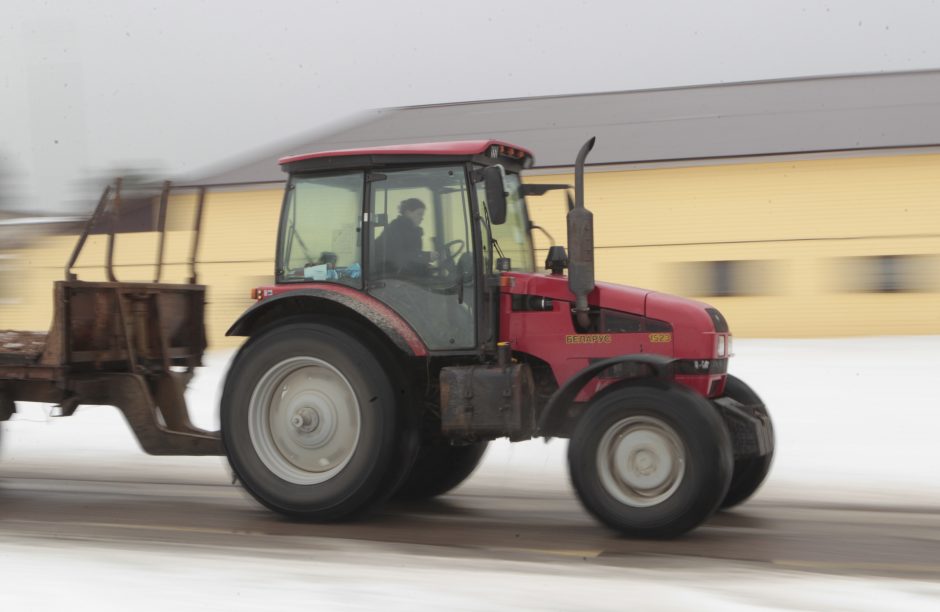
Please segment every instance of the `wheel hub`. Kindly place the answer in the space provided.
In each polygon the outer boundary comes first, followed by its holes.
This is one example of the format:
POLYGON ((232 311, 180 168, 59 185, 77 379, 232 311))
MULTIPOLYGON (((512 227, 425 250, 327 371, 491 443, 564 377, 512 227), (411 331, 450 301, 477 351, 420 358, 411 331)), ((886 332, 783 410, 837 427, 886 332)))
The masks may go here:
POLYGON ((645 416, 634 416, 619 421, 604 434, 598 448, 598 468, 602 485, 614 497, 625 504, 636 507, 648 507, 663 502, 671 496, 681 483, 685 470, 685 453, 684 448, 675 431, 661 420, 645 416))
POLYGON ((320 418, 315 410, 309 407, 305 407, 295 412, 291 420, 291 424, 300 432, 305 433, 309 433, 317 429, 320 422, 320 418))
POLYGON ((260 459, 278 477, 296 484, 316 484, 330 479, 342 470, 351 458, 358 444, 360 429, 359 403, 350 383, 340 371, 325 361, 312 357, 294 357, 272 367, 260 379, 250 401, 250 436, 260 459))

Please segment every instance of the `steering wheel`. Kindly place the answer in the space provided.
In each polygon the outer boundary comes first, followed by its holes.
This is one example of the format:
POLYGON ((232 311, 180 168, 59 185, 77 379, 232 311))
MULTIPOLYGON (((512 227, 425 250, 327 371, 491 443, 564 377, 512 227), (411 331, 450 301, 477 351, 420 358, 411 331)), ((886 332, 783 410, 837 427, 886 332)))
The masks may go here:
POLYGON ((445 243, 437 250, 438 256, 437 266, 434 275, 440 279, 451 279, 455 277, 457 273, 457 258, 465 249, 465 242, 459 238, 445 243))
POLYGON ((452 276, 456 273, 456 267, 457 257, 464 252, 466 246, 464 241, 460 239, 454 239, 442 245, 439 251, 438 273, 440 277, 448 278, 452 276))
POLYGON ((441 249, 444 255, 451 261, 455 261, 458 256, 465 250, 465 242, 460 239, 455 239, 444 244, 441 249), (457 247, 456 252, 452 250, 455 245, 457 247))

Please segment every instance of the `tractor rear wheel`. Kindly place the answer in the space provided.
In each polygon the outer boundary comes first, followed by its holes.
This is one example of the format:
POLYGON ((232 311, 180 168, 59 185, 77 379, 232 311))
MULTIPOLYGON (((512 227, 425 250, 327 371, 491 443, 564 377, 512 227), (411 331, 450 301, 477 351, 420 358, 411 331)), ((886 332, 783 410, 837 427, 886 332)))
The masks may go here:
POLYGON ((410 439, 398 408, 395 390, 384 365, 353 335, 329 325, 298 323, 277 327, 252 340, 239 353, 226 378, 222 400, 221 425, 223 442, 233 471, 248 492, 267 507, 286 515, 310 520, 325 521, 348 518, 375 507, 391 494, 410 462, 404 442, 410 439))
MULTIPOLYGON (((763 482, 769 472, 773 457, 773 450, 768 455, 753 457, 735 458, 731 483, 727 494, 721 505, 722 509, 730 508, 744 502, 753 495, 763 482)), ((767 422, 773 435, 773 427, 766 407, 758 395, 745 383, 738 378, 729 374, 726 382, 725 395, 747 406, 753 406, 758 415, 767 422)))
POLYGON ((673 385, 665 389, 640 386, 627 386, 605 393, 590 406, 575 427, 569 447, 569 467, 574 488, 587 509, 602 522, 628 536, 654 538, 674 537, 692 529, 711 516, 725 496, 730 481, 733 457, 730 439, 718 413, 704 398, 685 388, 673 385))
POLYGON ((407 478, 395 494, 396 499, 417 500, 428 499, 449 492, 467 479, 480 463, 488 445, 487 441, 459 446, 452 445, 446 440, 436 440, 423 443, 407 478))

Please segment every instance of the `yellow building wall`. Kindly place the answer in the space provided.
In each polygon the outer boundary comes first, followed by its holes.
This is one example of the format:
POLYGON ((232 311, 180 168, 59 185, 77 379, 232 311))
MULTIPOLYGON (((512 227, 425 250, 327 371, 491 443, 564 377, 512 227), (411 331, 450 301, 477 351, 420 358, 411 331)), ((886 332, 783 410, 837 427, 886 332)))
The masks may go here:
MULTIPOLYGON (((781 161, 769 163, 733 163, 691 167, 591 172, 585 176, 585 200, 594 214, 597 255, 597 278, 702 299, 719 308, 727 317, 734 333, 741 336, 794 337, 940 333, 940 154, 781 161), (844 290, 845 258, 879 255, 927 255, 933 280, 923 291, 907 293, 863 293, 844 290), (683 275, 690 262, 756 260, 764 263, 757 296, 707 297, 698 290, 697 283, 683 275)), ((534 220, 545 227, 561 245, 565 243, 565 200, 561 191, 528 200, 534 220)), ((529 176, 528 183, 574 183, 573 174, 529 176)), ((548 241, 536 231, 539 260, 543 261, 548 241)))
MULTIPOLYGON (((908 293, 865 293, 845 290, 847 276, 858 272, 851 258, 879 255, 925 255, 928 280, 940 278, 940 155, 931 154, 735 163, 588 172, 585 184, 586 203, 594 213, 598 279, 703 299, 723 311, 736 335, 746 337, 798 337, 940 333, 940 282, 932 280, 921 291, 908 293), (708 298, 694 274, 696 261, 759 261, 750 283, 754 295, 708 298)), ((281 188, 210 192, 206 200, 198 262, 199 281, 208 286, 207 327, 211 347, 233 346, 242 340, 223 337, 226 330, 251 303, 249 289, 273 281, 273 259, 282 194, 281 188)), ((52 315, 52 281, 63 278, 63 269, 77 236, 48 236, 27 249, 4 252, 0 301, 0 329, 46 330, 52 315)), ((182 282, 189 276, 188 261, 195 196, 187 194, 170 199, 164 280, 182 282)), ((119 235, 115 251, 116 273, 120 280, 152 280, 157 234, 119 235)), ((531 217, 565 245, 565 198, 560 191, 529 199, 531 217)), ((106 238, 92 236, 75 270, 83 280, 102 280, 106 238)), ((527 183, 574 183, 571 174, 527 176, 527 183)), ((543 262, 548 241, 536 231, 537 262, 543 262)))

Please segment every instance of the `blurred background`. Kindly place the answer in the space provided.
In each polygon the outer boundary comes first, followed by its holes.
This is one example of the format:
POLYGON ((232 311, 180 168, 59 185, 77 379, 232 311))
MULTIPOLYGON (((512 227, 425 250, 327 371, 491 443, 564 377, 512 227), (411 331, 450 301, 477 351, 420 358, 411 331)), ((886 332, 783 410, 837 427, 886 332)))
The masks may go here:
MULTIPOLYGON (((282 1, 263 11, 256 3, 129 3, 103 1, 75 3, 4 2, 0 14, 0 328, 45 330, 51 315, 51 288, 103 186, 118 175, 129 189, 159 186, 161 181, 225 185, 210 194, 198 258, 210 300, 207 322, 212 346, 226 346, 224 330, 250 302, 249 288, 271 281, 282 174, 275 160, 286 154, 363 145, 495 137, 532 149, 537 163, 526 180, 568 183, 576 149, 591 134, 599 138, 588 169, 586 198, 597 219, 598 278, 705 299, 725 312, 740 337, 811 337, 940 333, 940 235, 937 231, 940 191, 940 44, 930 26, 940 14, 937 2, 911 2, 893 7, 877 2, 697 3, 476 3, 474 9, 416 2, 327 4, 282 1)), ((156 251, 157 200, 151 188, 125 201, 115 260, 122 280, 149 278, 156 251)), ((193 197, 180 196, 169 202, 168 274, 185 275, 193 197)), ((559 192, 530 201, 533 219, 563 244, 564 203, 559 192)), ((82 279, 102 278, 103 242, 93 236, 76 269, 82 279)), ((540 258, 550 243, 537 232, 540 258)))

